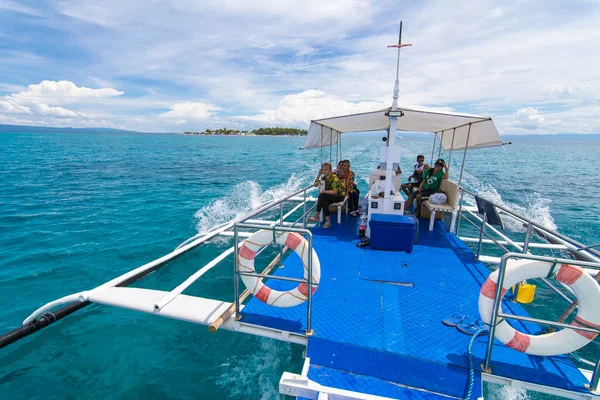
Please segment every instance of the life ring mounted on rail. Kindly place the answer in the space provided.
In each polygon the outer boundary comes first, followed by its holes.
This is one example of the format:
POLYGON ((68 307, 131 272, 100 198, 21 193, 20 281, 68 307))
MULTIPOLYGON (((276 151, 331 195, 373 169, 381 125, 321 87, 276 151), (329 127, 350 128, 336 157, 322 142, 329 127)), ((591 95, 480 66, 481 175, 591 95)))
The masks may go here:
MULTIPOLYGON (((578 300, 578 313, 571 326, 600 329, 600 285, 580 267, 571 265, 529 260, 509 260, 506 266, 506 270, 502 293, 502 298, 507 290, 516 284, 527 279, 548 277, 554 279, 567 285, 572 289, 578 300)), ((570 353, 586 345, 598 335, 596 333, 572 329, 563 329, 558 332, 540 335, 530 335, 517 331, 506 321, 499 318, 496 320, 495 337, 510 348, 532 355, 547 356, 570 353)), ((480 316, 483 322, 490 325, 494 300, 496 295, 499 270, 495 270, 488 278, 481 287, 478 305, 480 316)), ((503 312, 500 304, 499 312, 503 312)))
MULTIPOLYGON (((301 260, 304 268, 303 276, 305 280, 308 280, 308 243, 304 237, 297 233, 293 232, 274 233, 270 230, 259 230, 243 242, 238 254, 238 267, 241 272, 257 273, 253 264, 257 253, 264 247, 274 242, 277 244, 284 245, 294 250, 301 260)), ((286 308, 297 306, 307 300, 308 296, 308 284, 304 282, 300 283, 296 288, 288 291, 279 291, 272 289, 266 285, 257 277, 253 276, 241 275, 241 278, 248 290, 258 299, 269 305, 286 308)), ((312 271, 312 293, 314 294, 320 281, 320 263, 317 255, 314 249, 312 249, 311 259, 312 271)))

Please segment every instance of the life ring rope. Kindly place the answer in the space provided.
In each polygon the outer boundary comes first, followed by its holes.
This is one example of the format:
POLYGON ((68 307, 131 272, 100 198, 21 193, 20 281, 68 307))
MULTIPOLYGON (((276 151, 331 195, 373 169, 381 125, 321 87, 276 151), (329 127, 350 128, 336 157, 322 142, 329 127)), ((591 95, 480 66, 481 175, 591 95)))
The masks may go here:
MULTIPOLYGON (((303 266, 303 279, 308 280, 309 271, 308 264, 308 243, 304 237, 294 232, 283 232, 278 234, 270 230, 261 230, 256 232, 242 243, 238 252, 238 269, 243 268, 245 272, 255 273, 254 260, 258 252, 264 247, 273 243, 288 246, 299 256, 303 266)), ((248 290, 258 299, 270 305, 281 307, 292 307, 300 304, 308 299, 308 282, 300 282, 296 288, 286 291, 277 291, 264 284, 260 277, 242 275, 241 278, 248 290)), ((316 253, 313 248, 310 255, 312 268, 312 293, 316 292, 320 279, 320 263, 316 253)))
MULTIPOLYGON (((579 306, 578 313, 570 325, 577 327, 600 329, 600 307, 596 307, 600 302, 600 287, 596 281, 578 266, 550 262, 521 259, 507 262, 505 277, 501 293, 501 301, 508 289, 519 282, 528 279, 547 277, 563 283, 571 288, 577 297, 579 306)), ((520 332, 514 328, 503 318, 497 317, 495 324, 495 337, 510 348, 533 355, 547 356, 570 353, 586 345, 596 337, 597 333, 571 329, 564 329, 558 332, 539 335, 530 335, 520 332)), ((479 310, 482 321, 488 326, 492 325, 491 317, 497 290, 497 285, 499 270, 491 273, 480 289, 479 304, 479 310)), ((502 308, 500 303, 498 312, 502 313, 502 308)))

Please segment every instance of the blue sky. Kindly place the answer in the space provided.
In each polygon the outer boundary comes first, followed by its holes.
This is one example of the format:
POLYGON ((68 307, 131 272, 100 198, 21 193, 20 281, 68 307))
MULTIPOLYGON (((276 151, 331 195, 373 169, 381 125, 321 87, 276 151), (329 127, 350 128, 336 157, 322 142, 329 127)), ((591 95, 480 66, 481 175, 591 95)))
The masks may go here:
POLYGON ((238 1, 230 0, 26 1, 0 0, 0 123, 13 124, 82 127, 97 126, 150 131, 180 131, 222 127, 253 129, 262 126, 307 127, 311 119, 374 110, 391 105, 396 60, 395 51, 385 47, 396 42, 399 19, 404 21, 403 41, 414 44, 402 52, 399 104, 493 116, 501 134, 562 133, 600 133, 600 1, 396 1, 378 0, 238 1))

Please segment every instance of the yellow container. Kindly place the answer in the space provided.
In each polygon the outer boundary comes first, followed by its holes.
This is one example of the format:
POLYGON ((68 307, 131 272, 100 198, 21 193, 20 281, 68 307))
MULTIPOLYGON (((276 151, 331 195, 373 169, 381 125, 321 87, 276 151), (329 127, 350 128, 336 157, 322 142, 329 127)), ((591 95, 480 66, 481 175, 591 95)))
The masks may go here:
POLYGON ((516 298, 517 302, 526 304, 531 303, 534 299, 535 292, 536 286, 532 284, 528 284, 522 282, 518 284, 518 290, 516 298))

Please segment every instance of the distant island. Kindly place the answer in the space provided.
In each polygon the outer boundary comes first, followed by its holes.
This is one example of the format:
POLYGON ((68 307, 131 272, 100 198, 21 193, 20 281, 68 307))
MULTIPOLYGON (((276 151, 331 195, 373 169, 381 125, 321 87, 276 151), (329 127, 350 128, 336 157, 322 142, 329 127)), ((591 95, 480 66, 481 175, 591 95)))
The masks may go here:
POLYGON ((136 131, 102 127, 96 128, 83 128, 61 127, 30 126, 24 125, 16 125, 0 124, 0 132, 24 132, 35 133, 37 132, 42 133, 46 132, 47 133, 138 133, 136 131))
MULTIPOLYGON (((111 128, 93 127, 88 128, 54 127, 0 124, 0 133, 83 133, 106 134, 115 133, 140 134, 157 134, 162 135, 169 134, 181 135, 181 132, 139 132, 131 130, 127 130, 111 128)), ((303 136, 307 135, 307 130, 303 129, 275 127, 269 127, 265 128, 259 128, 251 131, 223 128, 214 130, 208 129, 202 132, 183 132, 187 135, 214 135, 237 136, 303 136)), ((589 134, 526 134, 516 135, 514 134, 501 136, 504 142, 516 141, 534 141, 577 142, 600 142, 600 134, 595 133, 589 134)), ((432 133, 420 133, 397 131, 398 136, 408 139, 432 139, 432 133)), ((364 133, 348 133, 348 139, 364 133)))
POLYGON ((242 136, 302 136, 307 135, 307 130, 303 129, 276 127, 269 127, 265 128, 259 128, 251 131, 222 128, 214 130, 208 129, 202 132, 195 132, 189 131, 183 133, 187 135, 219 135, 242 136))

